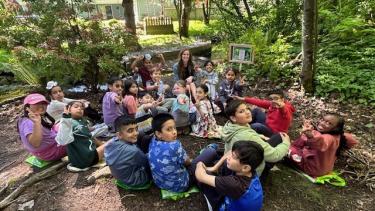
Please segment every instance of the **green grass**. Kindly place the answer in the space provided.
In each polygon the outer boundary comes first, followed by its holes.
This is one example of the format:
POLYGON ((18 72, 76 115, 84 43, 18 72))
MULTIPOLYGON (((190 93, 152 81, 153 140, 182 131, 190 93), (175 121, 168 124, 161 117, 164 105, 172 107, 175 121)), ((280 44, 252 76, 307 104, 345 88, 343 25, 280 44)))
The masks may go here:
POLYGON ((142 47, 162 46, 167 45, 187 45, 191 44, 195 42, 195 39, 191 38, 183 38, 180 40, 179 36, 176 34, 172 34, 174 35, 140 35, 139 38, 139 42, 142 47))
POLYGON ((196 39, 198 35, 201 38, 211 38, 209 37, 216 33, 214 29, 218 23, 218 21, 214 20, 212 20, 210 25, 206 26, 202 21, 193 20, 189 22, 189 33, 190 37, 188 38, 184 38, 180 39, 177 33, 178 31, 178 23, 177 21, 173 21, 174 30, 177 34, 169 35, 139 35, 139 43, 140 43, 142 47, 160 46, 167 45, 188 45, 193 43, 197 41, 196 39))

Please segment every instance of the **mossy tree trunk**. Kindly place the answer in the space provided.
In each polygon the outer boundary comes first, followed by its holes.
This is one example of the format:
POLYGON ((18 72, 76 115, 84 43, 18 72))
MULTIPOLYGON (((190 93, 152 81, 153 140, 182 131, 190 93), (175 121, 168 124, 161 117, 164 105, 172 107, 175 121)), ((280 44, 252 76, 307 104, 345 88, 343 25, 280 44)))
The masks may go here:
POLYGON ((315 70, 314 59, 315 61, 314 54, 314 37, 315 39, 314 32, 315 32, 314 27, 315 26, 314 22, 316 13, 317 13, 316 8, 317 0, 304 0, 303 14, 302 35, 302 39, 303 59, 301 76, 302 84, 304 88, 307 93, 314 93, 314 76, 315 70))

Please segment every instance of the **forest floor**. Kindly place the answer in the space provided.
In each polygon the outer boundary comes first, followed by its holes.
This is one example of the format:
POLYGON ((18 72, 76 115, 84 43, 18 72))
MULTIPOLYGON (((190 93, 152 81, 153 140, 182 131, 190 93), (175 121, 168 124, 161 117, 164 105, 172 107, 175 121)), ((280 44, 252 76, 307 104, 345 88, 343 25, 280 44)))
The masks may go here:
MULTIPOLYGON (((28 188, 11 204, 4 210, 17 210, 27 203, 31 204, 30 210, 173 210, 208 210, 202 193, 193 194, 189 197, 175 202, 161 199, 160 190, 154 186, 146 191, 126 191, 118 188, 114 185, 112 177, 99 179, 93 184, 89 184, 86 179, 95 169, 80 173, 72 173, 63 167, 58 174, 35 184, 28 188)), ((271 172, 264 186, 264 210, 372 210, 375 206, 374 194, 370 189, 375 180, 368 180, 369 176, 365 177, 360 174, 366 174, 366 167, 351 156, 345 154, 340 156, 336 165, 336 170, 342 173, 348 183, 346 187, 341 188, 328 185, 315 185, 283 164, 278 164, 276 170, 271 172)), ((356 135, 361 143, 355 151, 354 155, 363 156, 371 163, 367 168, 374 164, 375 155, 374 151, 375 147, 375 113, 372 108, 363 106, 340 103, 331 99, 321 100, 323 99, 304 97, 297 87, 291 87, 288 91, 288 98, 294 105, 297 111, 294 115, 294 121, 290 133, 291 139, 297 138, 303 117, 317 119, 325 112, 337 112, 346 118, 346 129, 356 135)), ((10 184, 4 194, 0 194, 1 201, 23 181, 40 170, 33 169, 24 162, 28 154, 23 148, 19 139, 16 127, 17 118, 22 112, 22 102, 20 100, 4 105, 0 109, 0 189, 6 184, 10 184)), ((180 139, 185 149, 191 157, 195 157, 201 148, 212 142, 222 142, 218 140, 206 140, 188 136, 181 136, 180 139)), ((263 97, 271 83, 265 80, 259 80, 257 86, 250 85, 247 94, 263 97)), ((67 95, 67 97, 87 98, 96 106, 102 94, 67 95)), ((225 124, 225 118, 218 115, 218 123, 225 124)))

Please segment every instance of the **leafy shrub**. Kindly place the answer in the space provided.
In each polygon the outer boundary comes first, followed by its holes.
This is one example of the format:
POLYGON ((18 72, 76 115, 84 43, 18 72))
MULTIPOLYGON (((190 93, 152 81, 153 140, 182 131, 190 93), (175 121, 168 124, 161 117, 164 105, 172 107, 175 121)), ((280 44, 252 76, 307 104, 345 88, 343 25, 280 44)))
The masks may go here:
POLYGON ((84 81, 94 89, 96 89, 96 84, 104 82, 110 75, 117 75, 123 72, 122 64, 120 62, 122 57, 129 49, 138 49, 139 45, 136 37, 127 33, 123 24, 116 21, 103 22, 97 17, 87 21, 76 18, 76 13, 71 4, 78 6, 85 1, 79 1, 67 2, 63 0, 59 0, 47 3, 43 0, 24 0, 29 4, 30 13, 37 14, 37 18, 33 18, 17 19, 13 17, 17 14, 8 7, 1 8, 0 13, 0 18, 3 18, 2 14, 6 14, 5 24, 0 25, 0 31, 5 41, 0 40, 1 44, 6 43, 6 49, 11 50, 17 61, 24 70, 29 70, 37 76, 39 84, 44 84, 49 80, 56 80, 63 84, 78 81, 84 81))
POLYGON ((375 105, 375 81, 371 79, 375 78, 375 30, 374 25, 366 22, 360 18, 351 18, 349 17, 342 20, 339 24, 332 28, 330 33, 322 38, 322 48, 318 54, 316 82, 316 94, 323 96, 327 96, 332 93, 339 93, 339 100, 346 100, 357 101, 364 104, 370 104, 375 105))

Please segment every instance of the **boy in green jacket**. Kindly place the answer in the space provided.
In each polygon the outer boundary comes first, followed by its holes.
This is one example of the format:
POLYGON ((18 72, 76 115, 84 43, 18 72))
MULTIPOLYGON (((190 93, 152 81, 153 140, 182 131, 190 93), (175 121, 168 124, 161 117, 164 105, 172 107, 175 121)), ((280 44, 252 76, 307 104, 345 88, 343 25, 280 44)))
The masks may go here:
MULTIPOLYGON (((289 136, 285 133, 276 134, 268 138, 255 132, 250 126, 249 124, 252 120, 251 112, 245 103, 238 100, 231 100, 228 104, 225 110, 225 114, 226 114, 230 121, 227 122, 223 128, 222 138, 225 143, 225 152, 229 151, 232 147, 235 142, 242 140, 246 140, 255 142, 261 145, 264 150, 264 161, 260 164, 256 170, 258 175, 262 175, 262 173, 265 168, 266 163, 275 163, 281 160, 285 156, 287 155, 290 144, 289 136)), ((268 171, 272 165, 268 165, 268 171)))

